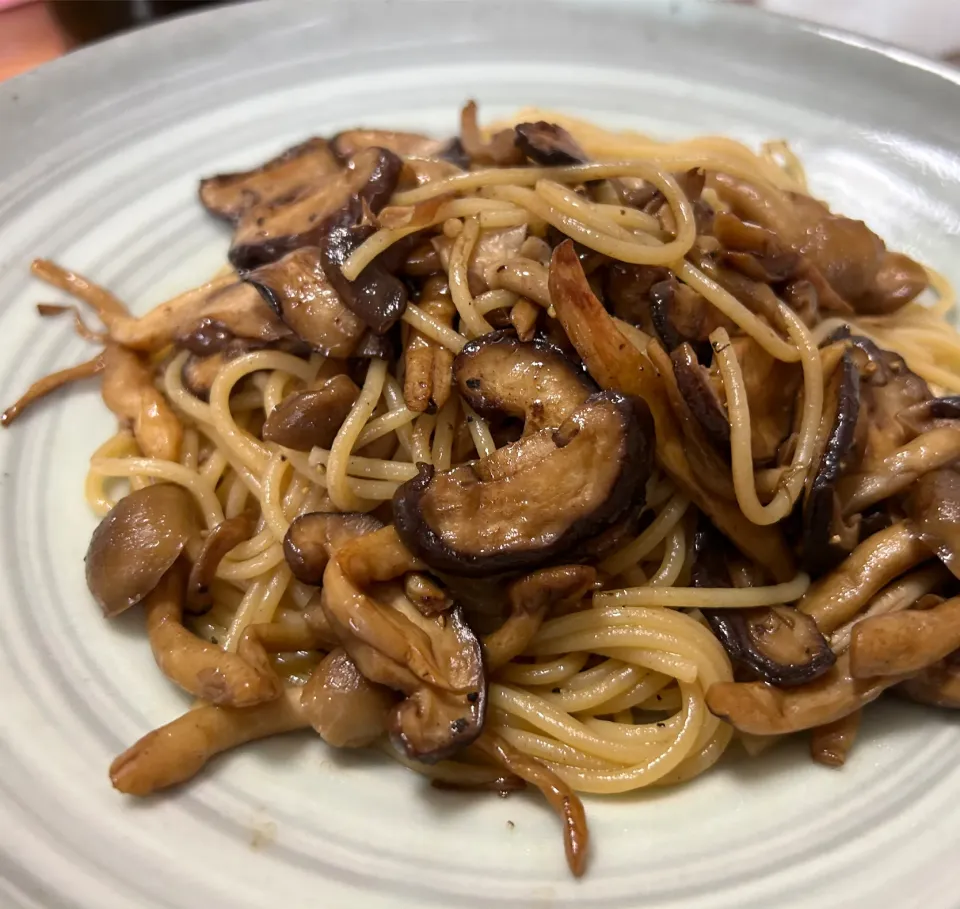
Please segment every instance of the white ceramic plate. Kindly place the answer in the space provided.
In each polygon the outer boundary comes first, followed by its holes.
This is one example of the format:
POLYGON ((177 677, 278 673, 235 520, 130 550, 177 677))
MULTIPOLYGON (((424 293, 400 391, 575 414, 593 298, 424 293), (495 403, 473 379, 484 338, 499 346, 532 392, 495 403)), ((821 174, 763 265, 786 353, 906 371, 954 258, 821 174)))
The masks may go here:
MULTIPOLYGON (((595 845, 587 878, 573 882, 566 872, 557 821, 536 796, 487 797, 433 792, 421 779, 376 754, 339 755, 307 736, 260 744, 224 758, 178 793, 137 803, 111 791, 106 771, 112 756, 186 705, 155 669, 136 614, 104 623, 85 590, 81 560, 94 523, 80 495, 87 458, 113 422, 91 389, 57 396, 0 437, 0 906, 51 909, 261 909, 265 907, 654 907, 668 909, 827 906, 956 908, 956 850, 960 836, 960 730, 953 716, 895 703, 872 709, 850 763, 839 773, 811 765, 799 743, 751 763, 732 763, 681 789, 586 802, 595 845)), ((459 104, 474 96, 487 117, 532 103, 668 136, 723 132, 749 140, 788 137, 809 167, 813 189, 848 214, 865 217, 890 242, 960 279, 960 89, 956 72, 733 8, 679 3, 353 2, 256 4, 215 11, 134 33, 66 58, 0 87, 0 401, 10 402, 34 377, 91 355, 65 322, 41 323, 30 304, 56 295, 27 276, 30 258, 46 255, 101 280, 141 310, 209 275, 224 259, 228 238, 194 201, 198 176, 257 162, 295 140, 358 124, 454 132, 459 104)))

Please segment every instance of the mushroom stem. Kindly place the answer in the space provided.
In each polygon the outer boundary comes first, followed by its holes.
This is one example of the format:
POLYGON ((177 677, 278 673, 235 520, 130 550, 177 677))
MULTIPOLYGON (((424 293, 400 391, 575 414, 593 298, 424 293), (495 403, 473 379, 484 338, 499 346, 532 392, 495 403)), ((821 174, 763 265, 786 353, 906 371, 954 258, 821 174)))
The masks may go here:
POLYGON ((579 878, 585 872, 589 841, 589 833, 582 803, 574 791, 545 765, 517 751, 496 735, 488 731, 482 734, 475 743, 476 747, 505 767, 512 773, 539 789, 562 821, 566 856, 570 871, 579 878))
POLYGON ((90 281, 78 273, 65 269, 46 259, 35 259, 31 266, 32 273, 38 278, 66 292, 90 306, 108 326, 111 316, 129 316, 129 312, 124 304, 108 290, 90 281))
POLYGON ((904 522, 900 522, 873 535, 859 545, 837 569, 813 585, 797 604, 799 609, 813 618, 822 632, 826 634, 833 631, 854 617, 880 589, 902 574, 930 557, 930 551, 921 541, 915 531, 904 522))
POLYGON ((115 789, 130 795, 145 796, 188 780, 197 774, 208 761, 217 754, 251 741, 307 727, 309 723, 301 707, 301 687, 286 689, 285 697, 243 711, 217 706, 205 706, 192 710, 168 724, 149 733, 113 761, 109 771, 115 789))
POLYGON ((283 684, 262 652, 262 659, 252 663, 238 655, 226 652, 195 635, 182 625, 185 565, 179 563, 164 576, 156 588, 145 600, 147 631, 156 662, 165 675, 189 693, 219 706, 248 707, 278 698, 283 691, 283 684))
POLYGON ((713 684, 707 692, 707 704, 712 713, 734 725, 738 730, 756 735, 775 735, 789 733, 833 723, 874 700, 886 689, 910 677, 910 673, 870 679, 855 679, 850 672, 850 657, 848 653, 840 657, 831 671, 808 685, 784 691, 762 682, 721 682, 713 684))
POLYGON ((397 578, 410 571, 424 571, 427 567, 410 552, 401 540, 393 524, 381 529, 347 541, 336 551, 336 558, 345 574, 358 586, 362 588, 374 582, 383 582, 397 578))
POLYGON ((920 476, 948 465, 960 458, 960 428, 940 427, 925 433, 886 457, 879 465, 870 472, 845 478, 840 483, 838 492, 843 502, 843 514, 847 517, 861 512, 873 504, 905 491, 920 476))
POLYGON ((142 453, 148 457, 178 462, 183 435, 183 427, 164 395, 155 387, 150 370, 135 353, 111 342, 105 349, 103 355, 103 376, 101 392, 105 404, 119 419, 131 422, 134 434, 142 453))
POLYGON ((826 766, 837 768, 843 766, 857 736, 863 711, 858 709, 848 715, 828 724, 812 729, 810 748, 813 760, 826 766))
POLYGON ((0 425, 7 427, 31 405, 64 386, 84 379, 93 377, 103 371, 105 365, 103 353, 89 360, 45 376, 33 383, 23 395, 0 415, 0 425))
POLYGON ((960 665, 953 656, 925 669, 912 678, 898 686, 898 690, 914 701, 944 708, 960 709, 960 665))
POLYGON ((852 677, 860 679, 916 672, 936 663, 960 647, 960 597, 955 597, 925 611, 910 610, 894 614, 867 618, 854 625, 850 646, 850 664, 852 677))

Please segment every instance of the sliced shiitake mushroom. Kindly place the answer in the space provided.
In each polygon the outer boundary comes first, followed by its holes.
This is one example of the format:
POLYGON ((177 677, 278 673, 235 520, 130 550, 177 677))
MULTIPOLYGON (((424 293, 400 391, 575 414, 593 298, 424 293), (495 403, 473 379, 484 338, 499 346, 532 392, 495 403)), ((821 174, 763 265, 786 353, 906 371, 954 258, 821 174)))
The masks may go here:
POLYGON ((928 399, 899 411, 898 420, 912 432, 918 435, 935 429, 960 426, 960 394, 928 399))
POLYGON ((721 400, 716 387, 711 381, 709 370, 702 365, 693 347, 687 343, 683 343, 671 353, 670 358, 673 368, 677 386, 687 405, 700 424, 707 435, 721 451, 728 452, 730 439, 730 423, 724 404, 721 400))
POLYGON ((371 682, 362 674, 343 648, 335 648, 323 659, 312 673, 301 693, 302 710, 312 726, 328 744, 335 747, 356 748, 370 745, 386 732, 389 711, 395 703, 395 698, 389 689, 371 682))
POLYGON ((407 547, 431 566, 450 573, 475 576, 536 566, 567 552, 615 522, 642 497, 652 460, 652 426, 648 411, 641 401, 611 391, 593 395, 556 430, 546 429, 530 435, 479 461, 440 473, 422 464, 419 475, 399 488, 393 501, 396 530, 407 547))
POLYGON ((396 746, 410 758, 429 763, 451 756, 474 741, 482 729, 486 700, 486 688, 480 644, 457 606, 436 617, 425 617, 407 598, 396 582, 379 584, 374 592, 368 593, 350 579, 336 557, 330 561, 324 575, 323 610, 350 657, 367 679, 405 693, 406 697, 393 711, 389 721, 389 732, 396 746))
POLYGON ((583 164, 588 160, 588 156, 568 131, 558 125, 543 121, 519 123, 515 127, 515 144, 532 162, 545 166, 558 166, 583 164))
POLYGON ((812 619, 790 606, 779 605, 752 609, 704 610, 704 614, 714 632, 734 662, 750 670, 765 681, 784 688, 805 684, 825 674, 836 663, 836 656, 812 619))
POLYGON ((184 305, 171 308, 165 311, 160 307, 152 311, 141 320, 139 335, 155 336, 154 344, 138 343, 139 338, 131 338, 129 346, 139 349, 161 345, 173 339, 178 347, 185 347, 202 356, 222 349, 230 340, 238 338, 265 344, 270 344, 294 337, 291 330, 266 304, 256 289, 249 284, 238 282, 213 289, 193 300, 187 299, 184 305))
POLYGON ((199 534, 199 518, 193 498, 184 488, 173 484, 162 483, 148 486, 124 496, 103 519, 94 532, 85 558, 87 586, 107 617, 115 616, 134 605, 151 592, 176 561, 190 538, 199 534))
POLYGON ((245 273, 243 279, 257 288, 265 301, 297 336, 313 349, 328 356, 343 358, 351 356, 367 329, 366 323, 344 305, 325 273, 323 266, 323 253, 319 248, 310 246, 297 249, 280 259, 245 273))
POLYGON ((200 199, 205 208, 216 216, 235 223, 247 212, 258 205, 283 199, 292 200, 313 186, 326 175, 337 173, 342 167, 323 138, 314 137, 287 150, 254 170, 215 176, 201 180, 199 190, 200 199))
MULTIPOLYGON (((732 661, 765 681, 783 688, 806 684, 824 674, 836 663, 836 656, 812 619, 790 606, 777 606, 746 609, 704 609, 703 614, 714 633, 723 645, 732 661)), ((701 516, 693 539, 694 560, 691 573, 691 584, 696 587, 731 587, 727 541, 701 516)))
POLYGON ((512 331, 497 331, 468 342, 453 361, 454 379, 463 398, 481 415, 490 416, 501 414, 524 419, 524 433, 529 434, 546 427, 557 427, 597 389, 592 380, 557 348, 543 340, 520 342, 512 331))
POLYGON ((332 223, 321 242, 324 272, 345 305, 371 329, 378 334, 385 334, 400 318, 405 310, 408 296, 405 284, 387 269, 379 257, 370 262, 352 282, 344 278, 341 270, 348 257, 375 231, 373 225, 364 222, 362 208, 355 203, 344 208, 341 216, 332 223))
POLYGON ((318 585, 322 584, 324 571, 332 553, 348 540, 378 530, 383 526, 382 522, 370 515, 361 513, 339 513, 311 512, 299 516, 291 524, 284 538, 283 545, 285 558, 295 577, 305 584, 318 585))
POLYGON ((672 351, 685 342, 690 343, 700 363, 708 363, 710 358, 709 334, 724 322, 718 317, 716 308, 710 305, 698 292, 671 277, 652 285, 649 292, 649 307, 652 326, 668 351, 672 351))
POLYGON ((816 471, 804 497, 803 520, 802 563, 805 570, 816 576, 832 570, 858 543, 858 522, 848 522, 843 517, 836 484, 849 467, 854 455, 855 432, 860 410, 860 374, 849 351, 845 351, 839 363, 827 381, 824 394, 824 425, 830 427, 827 435, 818 441, 819 458, 816 471))
POLYGON ((340 427, 361 391, 347 375, 338 375, 329 379, 318 388, 291 393, 273 410, 267 415, 261 433, 262 440, 300 451, 308 451, 315 446, 329 449, 340 427))
POLYGON ((328 221, 355 199, 375 214, 387 203, 397 184, 403 164, 395 154, 384 149, 369 148, 355 154, 345 169, 326 175, 313 183, 310 188, 289 200, 282 199, 260 204, 248 210, 241 219, 234 235, 229 256, 231 263, 239 269, 249 269, 274 260, 297 247, 314 245, 328 233, 328 221))

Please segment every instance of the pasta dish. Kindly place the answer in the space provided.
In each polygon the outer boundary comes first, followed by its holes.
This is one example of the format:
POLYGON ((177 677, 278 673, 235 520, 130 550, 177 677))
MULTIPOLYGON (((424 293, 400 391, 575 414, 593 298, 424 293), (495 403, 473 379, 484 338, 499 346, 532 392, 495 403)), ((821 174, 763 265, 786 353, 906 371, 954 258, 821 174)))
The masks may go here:
POLYGON ((106 617, 138 609, 159 670, 194 699, 192 708, 116 757, 109 774, 117 790, 140 797, 187 781, 218 753, 262 737, 309 728, 334 748, 380 748, 439 787, 498 792, 537 787, 561 819, 568 864, 577 876, 587 867, 588 828, 580 796, 680 784, 706 771, 735 746, 755 755, 784 735, 806 734, 814 761, 839 767, 854 743, 861 711, 884 693, 949 709, 960 705, 960 338, 947 319, 955 301, 946 280, 809 194, 802 165, 783 141, 754 150, 719 136, 667 143, 536 110, 483 129, 470 102, 455 140, 363 128, 305 141, 253 170, 202 179, 199 202, 232 231, 228 264, 209 281, 136 317, 108 290, 46 259, 33 262, 33 273, 84 304, 40 304, 42 317, 67 314, 97 352, 90 360, 42 379, 2 415, 6 426, 36 400, 73 381, 96 377, 119 428, 92 455, 84 494, 100 520, 86 555, 86 583, 106 617))

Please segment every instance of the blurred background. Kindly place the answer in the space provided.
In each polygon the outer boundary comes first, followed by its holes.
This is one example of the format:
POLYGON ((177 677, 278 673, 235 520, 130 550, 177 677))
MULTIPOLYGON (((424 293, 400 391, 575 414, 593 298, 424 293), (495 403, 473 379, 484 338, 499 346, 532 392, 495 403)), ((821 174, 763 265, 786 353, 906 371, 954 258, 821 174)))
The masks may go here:
MULTIPOLYGON (((28 70, 75 48, 125 30, 145 26, 160 19, 223 5, 231 0, 0 0, 0 80, 28 70)), ((960 0, 702 0, 706 2, 734 2, 761 7, 814 22, 841 28, 891 43, 912 51, 960 65, 960 0)), ((639 4, 648 0, 633 0, 639 4)))

